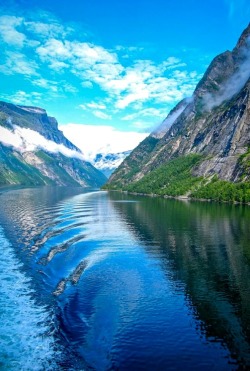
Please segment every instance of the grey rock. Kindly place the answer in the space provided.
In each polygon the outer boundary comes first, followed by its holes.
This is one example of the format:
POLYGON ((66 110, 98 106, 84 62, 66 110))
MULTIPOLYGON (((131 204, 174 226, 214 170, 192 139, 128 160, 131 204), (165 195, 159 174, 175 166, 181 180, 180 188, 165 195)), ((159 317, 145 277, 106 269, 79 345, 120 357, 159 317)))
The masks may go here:
MULTIPOLYGON (((161 129, 164 123, 148 137, 130 154, 113 174, 109 180, 109 184, 121 187, 127 184, 138 180, 148 173, 172 159, 192 153, 197 153, 203 155, 204 159, 194 171, 194 175, 207 177, 217 174, 219 178, 234 182, 240 180, 250 180, 250 175, 247 171, 241 156, 245 154, 247 159, 248 150, 250 143, 250 24, 243 33, 233 51, 226 51, 215 58, 210 65, 194 91, 192 98, 180 112, 163 135, 161 129), (156 135, 157 131, 162 135, 156 135)), ((172 118, 174 113, 178 111, 183 102, 180 102, 170 113, 165 121, 172 118)))

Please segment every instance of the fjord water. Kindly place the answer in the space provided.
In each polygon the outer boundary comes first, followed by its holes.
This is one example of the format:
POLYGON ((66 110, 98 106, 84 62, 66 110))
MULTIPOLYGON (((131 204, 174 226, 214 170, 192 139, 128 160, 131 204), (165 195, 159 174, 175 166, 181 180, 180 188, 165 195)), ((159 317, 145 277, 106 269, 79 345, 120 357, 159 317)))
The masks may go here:
POLYGON ((133 196, 116 192, 86 191, 76 188, 44 188, 6 191, 0 195, 1 214, 0 219, 0 272, 1 331, 0 369, 21 370, 166 370, 235 369, 250 365, 250 206, 245 206, 171 200, 133 196))

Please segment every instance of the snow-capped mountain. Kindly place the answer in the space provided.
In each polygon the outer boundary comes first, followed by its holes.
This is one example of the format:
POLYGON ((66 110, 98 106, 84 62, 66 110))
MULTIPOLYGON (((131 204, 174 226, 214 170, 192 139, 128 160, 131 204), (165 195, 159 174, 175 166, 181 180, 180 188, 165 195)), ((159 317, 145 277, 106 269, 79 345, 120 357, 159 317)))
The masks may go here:
POLYGON ((110 153, 106 154, 98 153, 92 162, 92 163, 98 170, 102 171, 107 178, 111 175, 114 171, 123 161, 131 152, 131 149, 130 151, 126 151, 118 153, 110 153))

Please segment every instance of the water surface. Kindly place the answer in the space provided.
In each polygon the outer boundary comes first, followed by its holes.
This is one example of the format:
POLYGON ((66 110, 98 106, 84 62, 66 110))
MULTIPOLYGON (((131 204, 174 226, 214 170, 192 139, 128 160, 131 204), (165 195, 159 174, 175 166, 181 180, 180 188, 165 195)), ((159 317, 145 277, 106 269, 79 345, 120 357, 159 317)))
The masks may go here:
POLYGON ((67 370, 179 370, 188 369, 226 370, 250 366, 250 208, 246 206, 189 202, 132 196, 116 192, 88 191, 67 188, 38 188, 6 192, 0 195, 1 214, 0 218, 1 272, 1 322, 0 339, 2 343, 0 365, 4 369, 33 369, 29 366, 36 360, 36 369, 67 370))

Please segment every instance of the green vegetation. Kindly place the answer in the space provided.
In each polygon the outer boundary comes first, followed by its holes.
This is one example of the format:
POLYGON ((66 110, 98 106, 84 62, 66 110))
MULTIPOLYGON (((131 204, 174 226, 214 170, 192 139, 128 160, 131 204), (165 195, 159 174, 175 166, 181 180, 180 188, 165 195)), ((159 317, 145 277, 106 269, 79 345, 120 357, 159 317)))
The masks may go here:
MULTIPOLYGON (((131 193, 152 194, 175 197, 183 195, 187 195, 192 198, 212 200, 222 202, 229 202, 250 203, 250 182, 240 182, 234 183, 220 179, 215 175, 211 180, 203 177, 196 177, 192 175, 192 169, 204 159, 201 155, 191 154, 184 157, 180 157, 170 161, 166 164, 147 174, 143 178, 136 182, 131 183, 120 188, 131 193)), ((248 157, 250 149, 248 153, 243 155, 241 159, 248 168, 248 157)), ((106 189, 115 189, 110 183, 106 189)))
POLYGON ((130 183, 133 178, 141 169, 144 163, 146 163, 159 141, 160 140, 151 136, 146 137, 133 152, 125 159, 123 164, 118 167, 114 174, 116 179, 110 183, 105 185, 102 189, 119 189, 123 188, 126 184, 130 183))
POLYGON ((235 202, 246 203, 250 202, 250 182, 246 182, 232 183, 228 181, 220 180, 215 175, 211 182, 205 185, 203 185, 198 189, 194 190, 189 196, 200 199, 209 199, 217 201, 228 202, 235 202))
POLYGON ((248 149, 245 153, 240 156, 238 163, 241 169, 242 173, 241 177, 243 181, 246 177, 249 177, 250 171, 250 147, 248 147, 248 149))
POLYGON ((18 154, 14 154, 11 149, 7 148, 6 147, 4 152, 0 144, 0 185, 16 184, 27 185, 27 186, 32 185, 39 185, 52 184, 52 181, 48 178, 44 176, 35 168, 25 162, 19 158, 18 154))
POLYGON ((198 186, 202 179, 197 177, 192 176, 191 171, 195 165, 197 165, 201 160, 203 156, 195 154, 191 154, 184 157, 180 157, 176 159, 170 161, 166 164, 149 173, 140 180, 138 182, 132 183, 126 187, 124 189, 130 192, 135 192, 139 193, 152 194, 175 196, 183 195, 198 186))

